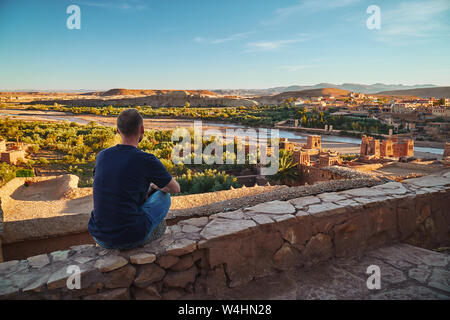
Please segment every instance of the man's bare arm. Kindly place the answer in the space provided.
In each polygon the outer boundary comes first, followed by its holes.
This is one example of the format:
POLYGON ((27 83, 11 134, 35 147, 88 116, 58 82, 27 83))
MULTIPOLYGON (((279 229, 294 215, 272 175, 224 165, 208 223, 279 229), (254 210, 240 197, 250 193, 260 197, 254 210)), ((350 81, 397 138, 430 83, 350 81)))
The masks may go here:
POLYGON ((156 185, 152 184, 151 187, 160 191, 172 194, 180 193, 181 192, 180 187, 177 181, 173 178, 172 179, 164 188, 158 188, 156 185))

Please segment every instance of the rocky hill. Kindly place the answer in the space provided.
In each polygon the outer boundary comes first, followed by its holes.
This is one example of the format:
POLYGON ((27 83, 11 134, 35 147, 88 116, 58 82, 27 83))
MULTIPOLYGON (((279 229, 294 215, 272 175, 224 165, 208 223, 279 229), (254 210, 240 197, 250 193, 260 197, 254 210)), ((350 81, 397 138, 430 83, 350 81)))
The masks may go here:
POLYGON ((308 99, 316 97, 328 97, 332 96, 336 97, 343 97, 348 95, 351 91, 333 88, 324 88, 320 89, 312 89, 308 90, 294 91, 286 92, 271 96, 263 96, 254 99, 262 104, 276 104, 281 103, 290 98, 299 99, 308 99))
MULTIPOLYGON (((149 96, 153 95, 166 94, 176 92, 180 92, 180 90, 156 90, 150 89, 152 90, 132 89, 125 89, 118 88, 114 89, 111 89, 107 91, 97 93, 101 96, 149 96)), ((204 95, 217 96, 218 94, 214 92, 206 90, 187 90, 181 91, 189 95, 204 95)))
POLYGON ((441 98, 450 98, 450 86, 448 87, 425 88, 419 89, 399 90, 378 92, 379 95, 402 96, 414 96, 422 98, 429 98, 433 97, 438 99, 441 98))

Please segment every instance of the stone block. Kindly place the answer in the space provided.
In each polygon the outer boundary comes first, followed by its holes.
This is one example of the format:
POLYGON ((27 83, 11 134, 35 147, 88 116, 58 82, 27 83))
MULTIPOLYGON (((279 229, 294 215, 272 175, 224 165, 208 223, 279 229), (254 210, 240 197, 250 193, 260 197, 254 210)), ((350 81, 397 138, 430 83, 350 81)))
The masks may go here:
POLYGON ((322 200, 322 202, 335 202, 344 200, 348 199, 346 197, 335 192, 330 192, 332 193, 323 193, 316 196, 322 200))
POLYGON ((128 264, 128 260, 120 256, 105 256, 105 257, 101 259, 96 261, 95 266, 97 268, 102 272, 109 272, 120 268, 128 264))
POLYGON ((193 266, 194 262, 193 257, 190 253, 190 255, 183 256, 177 263, 170 268, 170 270, 176 271, 180 271, 188 269, 193 266))
POLYGON ((334 256, 334 250, 332 240, 330 236, 325 234, 319 233, 311 238, 306 245, 305 250, 301 253, 305 256, 305 261, 312 263, 316 263, 318 262, 325 261, 334 256))
POLYGON ((195 226, 199 228, 201 228, 203 227, 209 222, 208 217, 201 217, 199 218, 193 218, 185 220, 180 221, 179 224, 180 226, 187 225, 195 226))
MULTIPOLYGON (((48 290, 52 290, 66 287, 67 285, 67 281, 73 274, 73 272, 68 268, 69 266, 68 265, 59 269, 55 272, 51 274, 47 282, 47 286, 48 290)), ((86 265, 82 265, 80 268, 80 277, 82 277, 88 273, 92 270, 92 268, 86 265)))
POLYGON ((211 221, 208 225, 206 225, 200 234, 204 239, 208 240, 225 236, 239 233, 253 227, 257 226, 255 222, 251 220, 236 220, 217 218, 211 221))
POLYGON ((270 217, 269 215, 265 214, 257 214, 253 216, 252 215, 252 220, 256 222, 258 225, 262 225, 269 224, 274 222, 270 217))
POLYGON ((282 238, 287 241, 292 245, 303 245, 311 238, 312 234, 312 230, 311 219, 297 219, 292 221, 290 220, 284 223, 280 223, 276 225, 277 230, 281 233, 282 238))
POLYGON ((337 213, 337 209, 341 209, 343 207, 335 204, 330 202, 330 203, 315 204, 308 207, 307 213, 312 215, 319 214, 332 214, 337 213))
POLYGON ((168 287, 177 288, 185 288, 187 284, 196 282, 195 281, 195 279, 198 272, 198 271, 195 265, 189 269, 184 271, 177 272, 173 271, 169 271, 164 278, 164 285, 165 283, 168 287))
POLYGON ((302 209, 307 206, 320 203, 321 201, 318 197, 312 196, 305 196, 307 197, 303 197, 290 200, 289 202, 293 205, 298 209, 302 209))
POLYGON ((188 239, 187 238, 183 238, 175 241, 175 242, 168 246, 166 250, 166 254, 174 256, 179 256, 188 254, 196 250, 197 248, 197 241, 188 239))
POLYGON ((145 288, 149 286, 150 284, 154 283, 163 279, 166 273, 165 270, 155 264, 150 264, 146 265, 143 265, 140 269, 138 274, 135 280, 134 281, 134 285, 140 288, 145 288))
POLYGON ((334 236, 334 241, 336 252, 336 256, 341 257, 357 255, 363 252, 367 249, 367 245, 366 241, 374 234, 374 226, 373 221, 366 216, 361 214, 348 220, 344 224, 337 225, 333 228, 334 236))
POLYGON ((152 263, 156 260, 156 256, 154 254, 148 253, 141 253, 137 254, 130 256, 130 262, 133 264, 137 264, 139 265, 144 264, 148 264, 152 263))
POLYGON ((130 265, 126 265, 122 267, 113 271, 109 272, 104 275, 104 279, 105 287, 110 289, 121 288, 127 288, 133 283, 136 272, 136 269, 130 265))
POLYGON ((0 263, 0 273, 8 272, 9 271, 15 267, 19 264, 19 260, 13 260, 9 261, 0 263))
POLYGON ((67 260, 67 259, 69 255, 70 250, 66 250, 62 251, 59 251, 53 252, 50 254, 53 262, 63 261, 67 260))
POLYGON ((157 262, 158 265, 165 269, 169 268, 177 263, 180 259, 179 257, 173 256, 167 255, 169 256, 163 256, 158 259, 157 262))
POLYGON ((34 281, 28 285, 24 288, 22 290, 24 293, 29 292, 41 292, 44 286, 47 282, 50 276, 49 274, 44 274, 34 281))
POLYGON ((48 265, 50 262, 49 258, 47 254, 43 254, 39 255, 27 258, 27 260, 29 264, 32 268, 41 268, 44 266, 48 265))
POLYGON ((301 256, 299 251, 287 243, 284 243, 282 247, 273 255, 273 259, 275 266, 281 270, 292 270, 299 267, 303 265, 301 256))
POLYGON ((206 293, 209 295, 216 295, 222 291, 226 290, 228 288, 227 285, 227 281, 223 266, 221 265, 222 266, 218 266, 211 270, 209 270, 206 279, 206 293))
POLYGON ((407 198, 399 200, 397 210, 398 226, 400 233, 401 239, 405 239, 411 235, 415 230, 417 226, 417 216, 416 205, 414 197, 407 197, 407 198))
POLYGON ((295 207, 290 203, 286 201, 282 201, 276 200, 277 201, 273 201, 259 204, 255 206, 246 209, 246 211, 249 211, 257 213, 279 214, 281 215, 286 214, 294 214, 296 211, 295 207))

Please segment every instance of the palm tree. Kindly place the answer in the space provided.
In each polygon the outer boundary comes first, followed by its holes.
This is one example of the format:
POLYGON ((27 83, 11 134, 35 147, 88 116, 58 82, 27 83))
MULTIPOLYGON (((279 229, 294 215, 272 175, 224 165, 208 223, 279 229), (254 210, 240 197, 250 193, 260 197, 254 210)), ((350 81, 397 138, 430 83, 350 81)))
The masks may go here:
POLYGON ((299 180, 299 175, 297 167, 297 163, 294 163, 293 158, 293 153, 285 150, 280 150, 279 161, 279 168, 277 174, 269 179, 275 182, 288 185, 295 182, 299 180))

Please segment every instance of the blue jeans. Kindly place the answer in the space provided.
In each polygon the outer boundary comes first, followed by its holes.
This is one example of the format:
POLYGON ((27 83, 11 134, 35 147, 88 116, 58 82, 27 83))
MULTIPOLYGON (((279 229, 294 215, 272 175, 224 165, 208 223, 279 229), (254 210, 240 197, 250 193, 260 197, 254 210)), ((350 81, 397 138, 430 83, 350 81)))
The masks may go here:
POLYGON ((144 239, 136 242, 124 245, 117 246, 113 246, 109 244, 103 242, 99 240, 94 237, 94 239, 98 245, 106 249, 120 249, 125 250, 135 248, 141 246, 150 242, 155 239, 159 235, 153 235, 154 231, 160 233, 163 227, 165 231, 165 223, 164 219, 168 212, 171 205, 171 199, 170 194, 162 192, 158 190, 149 196, 141 208, 142 210, 147 216, 151 222, 151 228, 149 232, 144 239))

